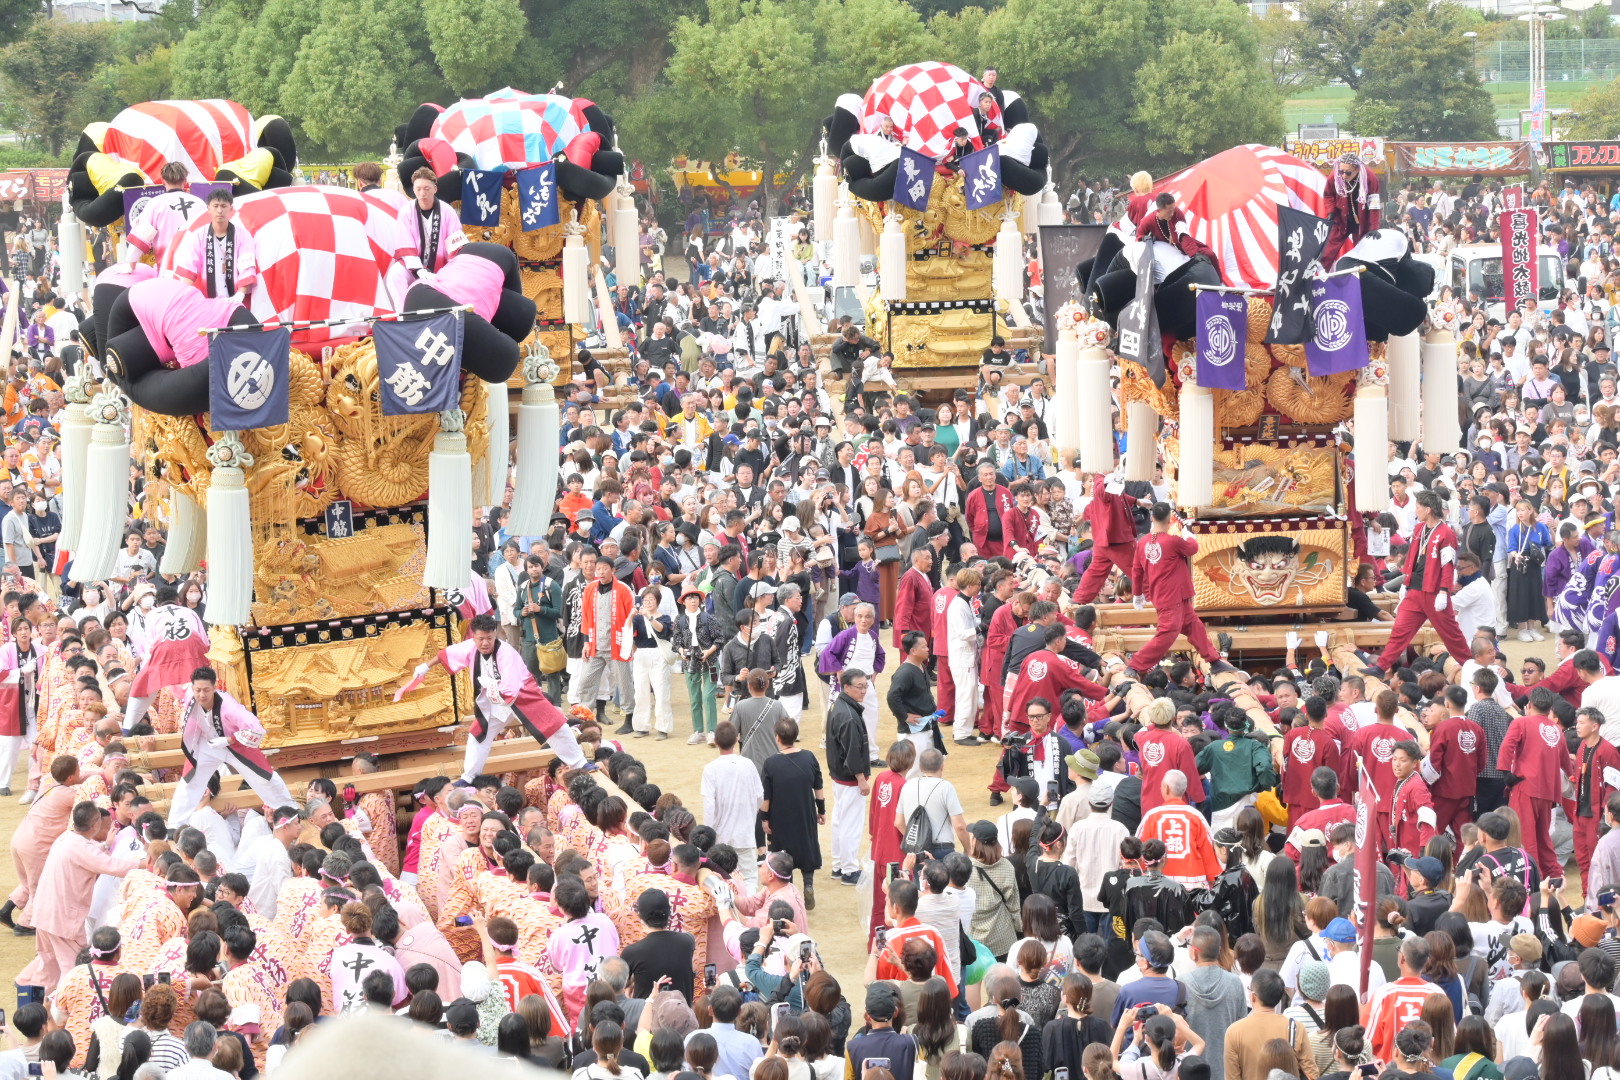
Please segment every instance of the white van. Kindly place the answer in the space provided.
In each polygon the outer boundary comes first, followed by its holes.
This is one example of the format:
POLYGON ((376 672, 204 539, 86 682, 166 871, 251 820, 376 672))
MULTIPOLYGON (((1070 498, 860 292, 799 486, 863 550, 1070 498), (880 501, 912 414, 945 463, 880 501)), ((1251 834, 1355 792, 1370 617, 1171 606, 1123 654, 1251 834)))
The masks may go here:
MULTIPOLYGON (((1486 243, 1459 246, 1449 255, 1449 267, 1437 267, 1435 295, 1443 284, 1451 284, 1454 296, 1465 297, 1470 291, 1477 292, 1486 305, 1487 318, 1504 320, 1502 258, 1500 245, 1486 243)), ((1538 307, 1545 313, 1555 310, 1560 293, 1565 286, 1564 265, 1557 252, 1542 250, 1538 252, 1539 274, 1538 307)), ((1414 256, 1437 264, 1439 256, 1414 256)))

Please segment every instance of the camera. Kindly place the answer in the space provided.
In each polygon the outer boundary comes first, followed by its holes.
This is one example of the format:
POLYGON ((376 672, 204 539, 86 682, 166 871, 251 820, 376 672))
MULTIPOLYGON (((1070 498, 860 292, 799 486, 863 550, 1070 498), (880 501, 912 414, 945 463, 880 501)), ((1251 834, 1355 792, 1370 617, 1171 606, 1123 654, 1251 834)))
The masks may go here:
POLYGON ((1144 1021, 1158 1014, 1158 1008, 1156 1004, 1149 1003, 1139 1006, 1136 1015, 1137 1021, 1144 1021))

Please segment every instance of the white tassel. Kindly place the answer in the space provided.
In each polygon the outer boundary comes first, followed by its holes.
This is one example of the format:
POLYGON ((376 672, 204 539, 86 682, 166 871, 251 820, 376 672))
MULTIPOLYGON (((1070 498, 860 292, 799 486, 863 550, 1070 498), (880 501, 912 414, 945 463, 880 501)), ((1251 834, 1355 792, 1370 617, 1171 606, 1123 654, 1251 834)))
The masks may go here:
POLYGON ((832 260, 834 288, 856 287, 859 283, 860 243, 859 224, 854 213, 852 199, 845 187, 840 196, 837 215, 833 227, 833 243, 832 260))
POLYGON ((859 239, 858 252, 861 259, 870 258, 875 259, 877 255, 877 235, 867 216, 861 215, 856 217, 859 239))
POLYGON ((1389 371, 1388 403, 1390 411, 1388 425, 1388 439, 1399 442, 1418 440, 1421 429, 1421 367, 1419 334, 1415 331, 1409 334, 1389 337, 1386 354, 1389 371))
POLYGON ((1354 495, 1357 510, 1380 512, 1389 501, 1389 485, 1386 465, 1391 422, 1389 388, 1375 385, 1362 385, 1356 390, 1353 405, 1356 467, 1354 481, 1354 495))
MULTIPOLYGON (((1116 456, 1110 378, 1110 363, 1105 349, 1099 345, 1077 350, 1074 379, 1069 380, 1073 388, 1066 391, 1060 378, 1057 389, 1060 398, 1071 397, 1079 424, 1078 444, 1081 454, 1083 470, 1088 473, 1106 473, 1114 471, 1116 456)), ((1060 333, 1058 358, 1061 364, 1063 343, 1060 333)))
POLYGON ((813 183, 813 214, 816 240, 823 244, 831 243, 839 190, 839 186, 832 159, 824 153, 818 158, 813 183))
POLYGON ((250 498, 245 481, 245 470, 253 464, 253 456, 245 451, 236 432, 223 432, 209 449, 208 456, 213 466, 207 496, 207 539, 208 585, 205 618, 212 625, 239 625, 250 621, 253 595, 253 553, 250 498))
MULTIPOLYGON (((71 400, 75 395, 75 379, 69 378, 65 389, 70 399, 64 410, 61 452, 62 475, 61 485, 62 527, 58 547, 69 552, 77 550, 83 518, 88 448, 94 423, 86 417, 87 405, 83 399, 83 375, 78 379, 77 396, 80 400, 71 400)), ((80 372, 84 371, 87 365, 81 365, 80 372)))
POLYGON ((993 286, 996 299, 1014 304, 1020 303, 1023 297, 1024 274, 1023 237, 1019 230, 1016 217, 1009 209, 1004 215, 995 243, 992 272, 993 286))
POLYGON ((1456 347, 1454 332, 1448 330, 1432 329, 1424 336, 1421 348, 1422 374, 1422 442, 1424 452, 1454 453, 1460 449, 1462 435, 1458 413, 1459 395, 1457 382, 1456 347))
POLYGON ((1132 401, 1127 408, 1127 444, 1125 458, 1125 480, 1135 482, 1152 482, 1154 475, 1158 429, 1158 416, 1147 403, 1132 401))
POLYGON ((73 551, 71 580, 81 583, 103 580, 111 576, 115 568, 117 552, 122 545, 123 527, 128 516, 130 487, 130 443, 125 431, 124 403, 120 393, 111 390, 96 394, 88 411, 99 419, 92 430, 87 451, 83 507, 96 509, 94 513, 85 513, 81 520, 78 546, 73 551))
POLYGON ((597 267, 594 274, 594 285, 595 309, 606 347, 610 349, 618 349, 624 346, 617 319, 617 315, 613 305, 613 297, 606 284, 606 277, 601 267, 597 267))
POLYGON ((554 391, 550 383, 559 370, 544 346, 535 346, 523 363, 526 383, 518 410, 517 459, 512 510, 508 530, 519 535, 541 535, 548 531, 556 494, 558 476, 560 419, 554 391))
POLYGON ((1019 224, 1020 230, 1024 235, 1033 237, 1038 235, 1039 215, 1041 196, 1038 192, 1035 196, 1020 196, 1019 224))
POLYGON ((18 337, 18 321, 19 289, 14 281, 5 297, 4 315, 0 317, 0 365, 9 365, 13 350, 13 346, 18 337))
POLYGON ((169 510, 170 524, 164 555, 159 567, 160 573, 166 576, 186 575, 196 569, 205 552, 206 544, 206 518, 194 499, 171 485, 169 510))
POLYGON ((633 190, 627 181, 621 179, 617 201, 613 209, 610 221, 615 251, 615 273, 618 283, 633 286, 639 285, 641 277, 639 217, 634 200, 633 190))
POLYGON ((582 326, 594 326, 595 316, 591 301, 589 253, 584 241, 583 230, 577 219, 577 211, 573 211, 574 217, 565 228, 566 237, 562 252, 563 309, 564 319, 569 323, 582 326))
POLYGON ((440 428, 429 456, 428 540, 423 577, 424 586, 441 590, 460 590, 469 586, 471 573, 471 550, 469 542, 473 525, 473 504, 472 465, 463 428, 465 416, 459 408, 440 413, 440 428))
POLYGON ((880 245, 879 279, 882 300, 903 301, 907 299, 907 272, 910 261, 907 250, 907 230, 902 216, 896 211, 887 215, 880 245))
POLYGON ((482 502, 486 506, 503 506, 509 473, 510 453, 510 418, 507 386, 503 383, 484 383, 487 397, 489 448, 485 459, 487 486, 482 502))
POLYGON ((82 227, 68 206, 64 197, 63 213, 58 225, 58 247, 60 263, 59 294, 69 298, 77 297, 84 287, 84 263, 85 241, 82 227))
POLYGON ((1180 401, 1180 422, 1179 457, 1177 473, 1177 504, 1185 510, 1207 505, 1213 501, 1213 460, 1215 429, 1213 410, 1213 393, 1190 378, 1183 385, 1180 401))

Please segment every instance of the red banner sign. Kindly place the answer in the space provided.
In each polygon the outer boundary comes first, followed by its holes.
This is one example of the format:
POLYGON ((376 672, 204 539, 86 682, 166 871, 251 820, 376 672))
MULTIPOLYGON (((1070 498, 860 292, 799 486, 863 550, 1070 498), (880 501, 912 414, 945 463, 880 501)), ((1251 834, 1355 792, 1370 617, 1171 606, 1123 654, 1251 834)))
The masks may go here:
POLYGON ((66 187, 68 169, 13 169, 0 171, 0 200, 10 201, 15 200, 46 202, 58 201, 66 187))
POLYGON ((1521 208, 1525 205, 1525 195, 1524 188, 1521 184, 1504 187, 1502 195, 1502 204, 1504 208, 1509 210, 1521 208))
POLYGON ((1534 208, 1522 207, 1504 211, 1500 215, 1500 229, 1502 241, 1502 260, 1504 311, 1509 313, 1520 308, 1524 302, 1535 302, 1539 289, 1537 257, 1538 213, 1534 208))

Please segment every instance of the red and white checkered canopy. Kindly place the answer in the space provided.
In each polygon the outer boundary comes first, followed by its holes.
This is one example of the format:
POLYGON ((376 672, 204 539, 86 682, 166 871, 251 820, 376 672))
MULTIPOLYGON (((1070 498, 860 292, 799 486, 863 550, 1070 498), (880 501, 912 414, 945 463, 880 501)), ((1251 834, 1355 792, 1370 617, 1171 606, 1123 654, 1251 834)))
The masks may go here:
MULTIPOLYGON (((233 220, 253 237, 260 282, 251 295, 252 314, 262 322, 367 317, 396 311, 410 283, 399 257, 406 240, 387 201, 337 187, 297 186, 253 193, 236 200, 233 220)), ((362 325, 294 330, 293 344, 308 347, 340 342, 364 333, 362 325)), ((209 218, 200 216, 188 226, 188 232, 208 227, 209 218)), ((171 256, 181 246, 178 241, 170 246, 171 256)))
POLYGON ((1157 183, 1154 192, 1170 191, 1186 214, 1190 234, 1216 251, 1221 272, 1228 284, 1261 289, 1275 287, 1279 266, 1277 207, 1285 206, 1319 216, 1326 216, 1326 177, 1314 166, 1281 150, 1258 144, 1247 144, 1232 148, 1157 183))
POLYGON ((549 161, 589 126, 576 99, 553 95, 533 95, 506 88, 479 99, 465 99, 445 109, 433 125, 431 134, 448 142, 455 151, 471 156, 479 170, 516 169, 549 161))
MULTIPOLYGON (((862 132, 877 133, 884 117, 892 119, 905 145, 916 151, 935 158, 945 157, 950 148, 954 128, 961 126, 973 137, 979 133, 974 113, 979 97, 989 93, 980 81, 954 65, 938 62, 923 62, 894 69, 875 80, 863 99, 862 132)), ((998 104, 993 104, 989 115, 999 123, 1001 111, 998 104)))
POLYGON ((255 147, 251 114, 242 105, 223 99, 145 102, 125 108, 110 122, 101 147, 106 154, 140 169, 155 184, 164 165, 174 160, 186 166, 191 182, 213 181, 219 166, 240 159, 255 147))

